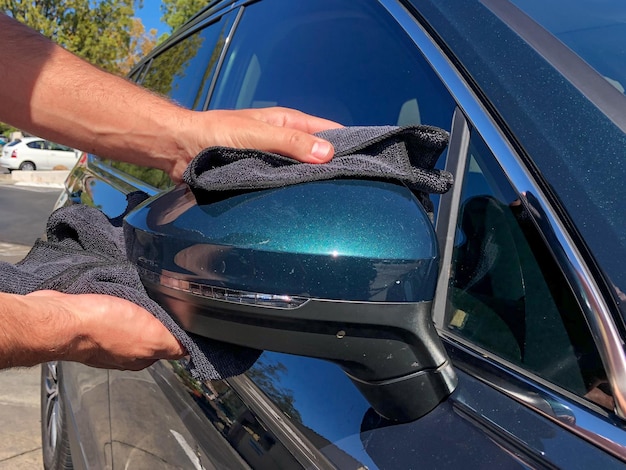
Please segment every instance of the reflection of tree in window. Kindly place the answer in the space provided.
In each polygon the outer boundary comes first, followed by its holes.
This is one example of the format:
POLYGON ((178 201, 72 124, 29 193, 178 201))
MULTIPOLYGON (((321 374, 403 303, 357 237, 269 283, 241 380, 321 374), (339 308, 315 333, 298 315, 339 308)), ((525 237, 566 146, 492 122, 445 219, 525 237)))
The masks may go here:
POLYGON ((209 54, 202 49, 206 38, 202 31, 184 39, 156 57, 150 65, 142 82, 143 86, 157 93, 168 97, 187 108, 196 109, 205 103, 200 103, 202 96, 225 41, 225 26, 218 36, 209 54))
MULTIPOLYGON (((85 190, 80 192, 80 196, 81 204, 99 209, 103 209, 101 204, 96 205, 93 200, 93 188, 96 184, 95 178, 91 177, 84 178, 82 175, 78 180, 85 181, 84 186, 85 190)), ((80 171, 84 174, 84 170, 80 171)))
MULTIPOLYGON (((182 106, 192 109, 201 109, 204 105, 205 94, 208 90, 208 85, 213 75, 214 67, 223 47, 227 28, 230 23, 224 22, 215 42, 208 58, 202 49, 206 39, 210 39, 214 30, 209 27, 179 42, 156 57, 150 65, 142 82, 143 86, 157 93, 168 97, 182 106)), ((110 161, 111 166, 159 189, 164 189, 171 186, 172 182, 168 175, 162 171, 154 168, 142 167, 126 163, 110 161)), ((209 40, 205 42, 210 46, 213 43, 209 40)))
POLYGON ((123 162, 111 161, 111 166, 141 181, 159 189, 165 189, 172 186, 172 182, 168 175, 163 171, 155 168, 143 167, 123 162))
POLYGON ((273 402, 277 406, 293 420, 302 422, 301 416, 294 405, 295 399, 291 390, 287 389, 278 388, 276 384, 280 384, 280 375, 287 373, 287 368, 281 363, 267 363, 260 360, 247 372, 249 377, 273 402))
MULTIPOLYGON (((182 81, 185 85, 186 73, 189 62, 199 53, 204 38, 196 34, 178 43, 161 54, 154 59, 147 72, 142 83, 143 86, 159 94, 170 97, 175 99, 176 92, 180 91, 180 82, 182 81)), ((189 106, 189 103, 181 103, 179 104, 189 106)), ((189 87, 185 86, 185 91, 189 91, 189 87)))

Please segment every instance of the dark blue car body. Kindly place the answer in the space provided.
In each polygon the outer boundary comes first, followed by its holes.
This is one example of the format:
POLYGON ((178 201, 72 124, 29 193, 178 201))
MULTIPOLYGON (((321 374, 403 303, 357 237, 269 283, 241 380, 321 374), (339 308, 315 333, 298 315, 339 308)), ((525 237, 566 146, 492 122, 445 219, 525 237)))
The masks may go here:
MULTIPOLYGON (((69 362, 43 365, 44 455, 48 468, 55 468, 58 451, 70 449, 75 468, 340 468, 344 469, 491 468, 623 468, 626 463, 626 309, 626 220, 621 199, 626 173, 626 4, 620 1, 384 0, 238 1, 215 1, 136 66, 129 78, 194 110, 284 105, 351 125, 391 125, 428 124, 450 131, 449 147, 437 164, 455 175, 452 191, 432 198, 440 258, 437 288, 432 304, 432 318, 459 380, 455 391, 427 415, 401 424, 381 418, 337 365, 313 358, 266 351, 246 374, 220 381, 198 382, 189 374, 186 361, 161 361, 141 372, 105 371, 69 362)), ((158 171, 113 162, 91 155, 73 169, 57 206, 78 203, 94 205, 113 218, 124 211, 127 193, 140 189, 155 197, 172 184, 158 171)), ((404 400, 420 400, 419 393, 404 400)))

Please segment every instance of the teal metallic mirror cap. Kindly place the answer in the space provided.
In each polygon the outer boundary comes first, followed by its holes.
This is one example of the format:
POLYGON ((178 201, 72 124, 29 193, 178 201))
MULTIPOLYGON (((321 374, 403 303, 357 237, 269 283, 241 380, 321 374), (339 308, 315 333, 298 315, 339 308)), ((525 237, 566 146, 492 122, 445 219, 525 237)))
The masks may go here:
POLYGON ((405 186, 378 181, 344 179, 308 183, 227 196, 217 192, 196 194, 184 185, 151 199, 127 216, 126 220, 129 257, 141 267, 157 273, 167 271, 168 276, 220 287, 258 293, 341 300, 406 301, 432 300, 438 264, 438 250, 432 223, 417 198, 405 186))

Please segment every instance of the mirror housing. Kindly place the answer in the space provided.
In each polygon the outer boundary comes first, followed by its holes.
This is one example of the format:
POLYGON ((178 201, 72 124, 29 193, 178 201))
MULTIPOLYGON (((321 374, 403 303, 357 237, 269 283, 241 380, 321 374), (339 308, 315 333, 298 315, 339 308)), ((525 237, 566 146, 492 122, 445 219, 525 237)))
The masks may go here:
POLYGON ((339 365, 378 413, 389 420, 405 422, 416 419, 433 409, 454 390, 458 380, 432 322, 431 313, 439 262, 437 242, 430 219, 415 196, 404 186, 378 181, 346 179, 308 183, 240 194, 195 193, 183 184, 144 203, 127 216, 124 223, 129 258, 136 264, 148 293, 189 332, 238 345, 329 360, 339 365))

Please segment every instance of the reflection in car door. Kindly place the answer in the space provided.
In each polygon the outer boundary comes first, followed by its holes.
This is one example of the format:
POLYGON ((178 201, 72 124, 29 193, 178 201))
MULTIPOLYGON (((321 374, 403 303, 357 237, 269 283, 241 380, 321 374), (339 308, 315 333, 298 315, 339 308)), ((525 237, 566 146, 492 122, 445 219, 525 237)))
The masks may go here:
MULTIPOLYGON (((110 444, 113 468, 223 468, 242 469, 249 468, 243 459, 229 446, 221 428, 212 424, 210 408, 202 399, 211 392, 203 385, 196 382, 186 371, 186 362, 182 361, 161 361, 146 370, 135 373, 112 371, 109 375, 110 444)), ((197 109, 203 107, 214 70, 235 16, 227 12, 216 17, 201 22, 184 34, 182 40, 174 41, 145 63, 141 75, 142 85, 156 92, 165 94, 183 106, 197 109)), ((110 167, 100 161, 94 163, 109 173, 105 178, 100 175, 91 182, 90 191, 94 206, 102 207, 110 217, 119 215, 119 209, 124 207, 124 194, 137 189, 144 189, 146 184, 164 186, 171 183, 153 170, 112 162, 110 167), (117 181, 116 174, 128 180, 117 181), (111 213, 116 206, 118 213, 111 213)), ((233 423, 226 423, 229 430, 233 423)))

